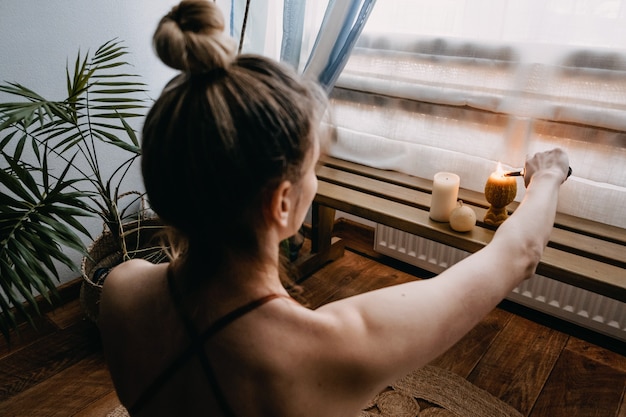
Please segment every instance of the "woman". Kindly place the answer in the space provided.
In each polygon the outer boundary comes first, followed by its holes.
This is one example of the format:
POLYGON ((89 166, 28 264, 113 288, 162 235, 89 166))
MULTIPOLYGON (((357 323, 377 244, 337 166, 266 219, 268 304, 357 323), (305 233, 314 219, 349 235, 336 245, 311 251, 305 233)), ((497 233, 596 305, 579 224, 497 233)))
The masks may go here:
POLYGON ((279 243, 298 232, 316 190, 315 164, 320 152, 320 120, 326 108, 317 88, 278 63, 260 56, 236 55, 234 42, 223 34, 223 17, 212 2, 199 0, 183 1, 161 20, 153 38, 156 50, 163 62, 181 71, 168 85, 147 116, 143 133, 142 171, 151 206, 178 236, 170 263, 155 265, 138 259, 123 263, 109 274, 102 293, 99 322, 109 367, 120 399, 133 415, 292 416, 356 416, 361 408, 384 387, 435 358, 461 338, 523 280, 532 276, 546 244, 554 220, 559 186, 567 178, 568 158, 560 149, 538 154, 525 163, 526 197, 514 214, 501 226, 488 246, 433 279, 408 283, 355 296, 311 310, 292 300, 280 280, 279 243))

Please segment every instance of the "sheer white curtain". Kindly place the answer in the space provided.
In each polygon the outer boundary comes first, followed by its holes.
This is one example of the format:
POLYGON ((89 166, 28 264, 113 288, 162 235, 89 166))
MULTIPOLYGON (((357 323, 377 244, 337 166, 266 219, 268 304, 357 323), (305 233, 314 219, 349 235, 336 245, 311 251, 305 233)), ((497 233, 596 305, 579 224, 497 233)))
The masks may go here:
MULTIPOLYGON (((441 170, 457 172, 461 177, 461 187, 482 191, 487 177, 499 161, 510 168, 522 166, 526 155, 556 146, 568 149, 574 174, 561 189, 559 211, 626 228, 626 0, 439 0, 397 0, 377 3, 362 35, 332 93, 340 139, 330 152, 340 158, 429 178, 441 170)), ((523 195, 523 187, 519 187, 518 201, 523 195)))

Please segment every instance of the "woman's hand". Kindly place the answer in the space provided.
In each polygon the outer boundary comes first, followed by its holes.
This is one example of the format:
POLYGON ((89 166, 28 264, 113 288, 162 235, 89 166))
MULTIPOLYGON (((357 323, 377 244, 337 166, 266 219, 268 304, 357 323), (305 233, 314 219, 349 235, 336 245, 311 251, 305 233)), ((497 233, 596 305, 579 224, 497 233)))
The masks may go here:
POLYGON ((567 180, 569 168, 569 160, 567 155, 561 148, 556 148, 549 151, 541 152, 536 154, 531 158, 526 161, 524 172, 524 179, 525 185, 527 188, 531 181, 533 176, 544 172, 553 173, 560 176, 562 179, 561 183, 567 180))

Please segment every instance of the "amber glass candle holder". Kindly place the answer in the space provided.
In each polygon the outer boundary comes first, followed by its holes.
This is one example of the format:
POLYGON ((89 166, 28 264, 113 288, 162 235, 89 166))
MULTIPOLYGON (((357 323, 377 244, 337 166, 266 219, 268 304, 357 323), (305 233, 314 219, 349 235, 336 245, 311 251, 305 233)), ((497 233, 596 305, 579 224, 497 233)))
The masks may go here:
POLYGON ((517 182, 515 178, 505 176, 499 162, 497 171, 491 174, 486 183, 485 188, 485 194, 486 200, 491 204, 484 218, 485 223, 496 227, 503 223, 508 217, 508 213, 506 208, 515 198, 517 191, 517 182))

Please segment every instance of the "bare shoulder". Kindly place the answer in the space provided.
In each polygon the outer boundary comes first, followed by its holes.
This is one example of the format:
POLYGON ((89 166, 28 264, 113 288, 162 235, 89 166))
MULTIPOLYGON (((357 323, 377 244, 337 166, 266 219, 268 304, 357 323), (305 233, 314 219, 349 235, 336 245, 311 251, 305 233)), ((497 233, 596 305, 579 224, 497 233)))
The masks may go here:
POLYGON ((154 279, 157 276, 164 274, 168 264, 154 264, 142 259, 133 259, 122 263, 113 268, 106 278, 104 286, 104 291, 126 291, 143 287, 146 280, 154 279))
POLYGON ((167 264, 153 264, 147 261, 140 259, 134 259, 125 262, 113 268, 106 278, 101 295, 100 313, 106 316, 111 313, 126 314, 132 310, 137 308, 141 308, 145 300, 149 300, 160 287, 159 282, 163 282, 165 278, 167 268, 167 264))

